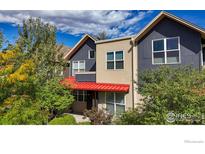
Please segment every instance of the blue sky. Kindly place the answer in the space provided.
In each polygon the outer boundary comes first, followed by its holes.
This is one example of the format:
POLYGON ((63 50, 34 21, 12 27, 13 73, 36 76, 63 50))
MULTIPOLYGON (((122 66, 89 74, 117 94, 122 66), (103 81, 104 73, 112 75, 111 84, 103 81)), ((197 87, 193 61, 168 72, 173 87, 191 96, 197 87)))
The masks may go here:
MULTIPOLYGON (((58 43, 62 43, 65 45, 72 47, 78 42, 82 35, 86 33, 94 35, 101 31, 106 31, 110 38, 123 37, 123 36, 134 35, 156 16, 160 11, 0 11, 0 29, 4 34, 5 38, 11 43, 14 43, 18 35, 18 30, 17 25, 21 24, 23 19, 30 17, 41 17, 44 22, 48 22, 56 26, 58 30, 57 33, 57 39, 58 43)), ((191 22, 205 29, 205 11, 167 11, 175 15, 191 22)))

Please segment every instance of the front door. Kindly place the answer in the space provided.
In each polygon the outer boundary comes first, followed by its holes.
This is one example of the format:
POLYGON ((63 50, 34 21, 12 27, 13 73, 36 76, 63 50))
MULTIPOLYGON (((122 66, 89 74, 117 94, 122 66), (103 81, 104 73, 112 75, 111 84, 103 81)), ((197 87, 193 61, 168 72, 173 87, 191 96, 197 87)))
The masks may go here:
POLYGON ((87 91, 87 109, 90 110, 92 109, 93 105, 93 100, 94 92, 92 91, 87 91))

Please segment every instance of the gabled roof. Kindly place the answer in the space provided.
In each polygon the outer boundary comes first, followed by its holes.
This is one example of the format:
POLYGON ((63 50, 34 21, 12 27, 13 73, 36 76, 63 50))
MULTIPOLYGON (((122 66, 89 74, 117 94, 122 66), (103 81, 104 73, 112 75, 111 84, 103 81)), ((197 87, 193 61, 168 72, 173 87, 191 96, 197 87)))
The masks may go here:
POLYGON ((69 59, 81 46, 82 45, 88 40, 86 39, 90 39, 89 38, 93 40, 95 43, 96 39, 95 39, 89 35, 87 34, 85 34, 77 44, 64 56, 64 59, 69 59))
POLYGON ((196 25, 185 20, 175 16, 167 12, 163 11, 161 12, 145 27, 134 37, 135 42, 136 41, 140 40, 143 36, 147 34, 147 32, 148 32, 163 19, 166 17, 179 23, 196 31, 200 33, 202 34, 200 35, 205 35, 205 31, 204 29, 199 27, 196 25))

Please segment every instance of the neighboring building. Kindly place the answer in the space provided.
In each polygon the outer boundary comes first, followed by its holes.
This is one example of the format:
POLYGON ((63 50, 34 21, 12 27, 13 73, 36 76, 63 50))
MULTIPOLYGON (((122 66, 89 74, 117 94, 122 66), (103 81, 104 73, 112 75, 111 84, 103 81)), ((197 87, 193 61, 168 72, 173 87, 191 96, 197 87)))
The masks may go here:
POLYGON ((67 75, 66 73, 65 83, 70 84, 76 97, 76 101, 73 106, 73 112, 81 113, 86 109, 90 109, 94 106, 101 108, 106 108, 110 113, 117 114, 139 105, 141 96, 137 92, 137 86, 135 81, 137 81, 139 72, 149 69, 154 69, 162 65, 167 65, 171 67, 186 66, 192 66, 193 68, 200 69, 203 67, 205 60, 205 30, 201 28, 166 12, 161 12, 158 16, 153 19, 150 23, 135 36, 113 39, 97 41, 87 34, 79 41, 75 47, 71 49, 65 57, 70 63, 67 75))

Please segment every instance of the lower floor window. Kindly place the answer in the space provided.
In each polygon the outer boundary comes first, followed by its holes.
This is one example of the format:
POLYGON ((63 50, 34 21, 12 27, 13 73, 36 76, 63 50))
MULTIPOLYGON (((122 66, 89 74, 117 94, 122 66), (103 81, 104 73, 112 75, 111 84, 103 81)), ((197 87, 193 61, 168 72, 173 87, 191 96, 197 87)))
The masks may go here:
POLYGON ((87 101, 87 91, 77 90, 73 92, 74 97, 76 101, 79 101, 83 102, 87 101))
POLYGON ((125 106, 124 93, 117 93, 109 92, 111 93, 106 93, 106 108, 108 112, 114 115, 114 114, 118 115, 124 112, 125 112, 125 106))

